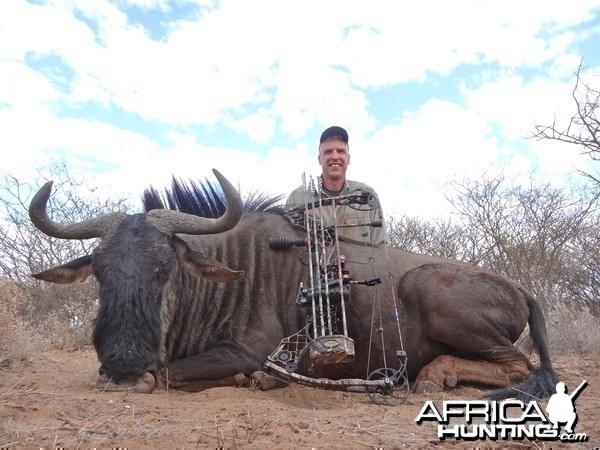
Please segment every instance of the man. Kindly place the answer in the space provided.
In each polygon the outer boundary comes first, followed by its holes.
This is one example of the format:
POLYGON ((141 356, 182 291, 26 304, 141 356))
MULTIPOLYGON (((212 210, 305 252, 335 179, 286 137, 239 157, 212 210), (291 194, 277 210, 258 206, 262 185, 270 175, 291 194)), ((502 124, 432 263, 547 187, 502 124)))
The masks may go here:
MULTIPOLYGON (((350 203, 337 206, 336 213, 339 237, 344 240, 368 244, 376 246, 383 245, 388 241, 382 212, 377 195, 373 188, 366 184, 346 179, 347 168, 350 163, 349 140, 346 130, 338 126, 333 126, 328 128, 321 134, 319 147, 318 160, 323 172, 318 180, 318 185, 312 193, 306 194, 303 186, 298 187, 289 196, 286 203, 286 210, 291 210, 305 204, 307 198, 309 203, 314 201, 318 206, 319 191, 323 202, 327 203, 327 199, 343 196, 365 194, 361 197, 363 204, 350 203)), ((321 215, 326 226, 334 226, 334 220, 332 206, 326 205, 321 208, 311 209, 314 213, 321 215)))

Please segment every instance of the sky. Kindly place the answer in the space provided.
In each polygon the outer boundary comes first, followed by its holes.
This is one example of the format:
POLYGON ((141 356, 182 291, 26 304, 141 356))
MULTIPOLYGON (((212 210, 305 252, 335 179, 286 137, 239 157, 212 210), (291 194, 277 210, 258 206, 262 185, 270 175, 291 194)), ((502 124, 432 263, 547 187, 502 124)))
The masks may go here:
POLYGON ((600 84, 600 0, 407 1, 303 0, 176 0, 0 0, 0 129, 1 169, 26 182, 35 182, 38 171, 55 161, 65 161, 72 173, 98 189, 98 195, 125 196, 137 203, 146 186, 168 186, 171 177, 214 180, 210 169, 216 168, 244 193, 255 191, 285 195, 300 184, 302 175, 317 176, 320 172, 317 157, 319 134, 330 125, 340 125, 349 131, 351 160, 347 177, 370 184, 377 192, 386 214, 430 218, 449 214, 448 183, 500 172, 528 179, 530 174, 565 187, 577 180, 576 169, 591 171, 593 162, 574 146, 531 139, 535 124, 559 123, 575 112, 572 94, 577 69, 583 60, 585 78, 597 88, 600 84))

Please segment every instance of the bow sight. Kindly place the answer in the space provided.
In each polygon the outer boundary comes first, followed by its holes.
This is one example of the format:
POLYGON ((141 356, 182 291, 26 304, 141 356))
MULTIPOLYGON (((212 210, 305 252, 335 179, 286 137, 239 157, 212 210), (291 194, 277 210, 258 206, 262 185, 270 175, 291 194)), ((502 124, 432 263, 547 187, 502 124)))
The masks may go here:
POLYGON ((355 359, 354 340, 348 336, 346 320, 346 302, 351 301, 350 290, 351 285, 375 286, 382 281, 376 276, 363 280, 353 280, 346 265, 346 258, 340 253, 338 228, 357 226, 381 227, 381 221, 370 221, 355 225, 337 225, 337 207, 343 205, 355 210, 368 210, 379 207, 377 199, 368 192, 360 191, 344 196, 323 198, 320 191, 315 189, 312 177, 307 185, 305 175, 303 178, 305 203, 285 213, 292 223, 306 231, 306 238, 275 237, 268 240, 272 250, 288 250, 294 247, 301 247, 308 267, 310 279, 307 284, 300 282, 295 300, 296 305, 307 309, 306 326, 293 335, 283 339, 280 344, 264 363, 265 367, 273 370, 283 378, 309 385, 335 389, 364 390, 376 404, 395 405, 403 403, 408 396, 409 387, 406 372, 406 353, 400 349, 396 354, 400 369, 384 367, 373 371, 366 380, 351 378, 355 371, 355 359), (332 223, 326 223, 324 216, 332 217, 332 223), (324 208, 329 208, 328 214, 323 214, 324 208))

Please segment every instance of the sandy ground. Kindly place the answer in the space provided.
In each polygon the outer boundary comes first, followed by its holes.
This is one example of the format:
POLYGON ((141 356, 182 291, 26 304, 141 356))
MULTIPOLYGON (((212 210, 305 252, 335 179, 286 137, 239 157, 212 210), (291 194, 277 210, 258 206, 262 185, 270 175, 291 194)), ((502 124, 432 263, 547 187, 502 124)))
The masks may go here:
POLYGON ((297 385, 266 392, 251 388, 220 387, 194 393, 161 390, 149 395, 98 392, 93 390, 98 364, 93 348, 73 351, 56 350, 38 355, 30 362, 0 369, 0 448, 244 448, 252 449, 275 448, 486 448, 600 448, 600 357, 555 357, 555 365, 560 379, 572 390, 585 378, 589 383, 577 398, 575 404, 579 419, 575 431, 586 433, 589 439, 584 443, 563 443, 556 441, 477 441, 437 440, 436 425, 430 421, 417 426, 415 419, 426 401, 431 399, 439 406, 442 400, 480 400, 485 391, 470 386, 434 395, 411 395, 402 406, 389 407, 375 405, 366 394, 323 390, 297 385))

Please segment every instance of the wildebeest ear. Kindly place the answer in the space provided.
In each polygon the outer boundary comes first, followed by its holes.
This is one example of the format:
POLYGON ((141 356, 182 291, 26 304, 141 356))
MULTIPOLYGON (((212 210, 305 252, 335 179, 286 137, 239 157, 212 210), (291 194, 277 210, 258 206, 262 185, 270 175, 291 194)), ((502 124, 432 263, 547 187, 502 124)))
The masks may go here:
POLYGON ((223 282, 234 281, 240 279, 244 276, 244 271, 236 271, 224 266, 216 261, 192 250, 188 249, 185 254, 184 259, 184 263, 186 268, 206 280, 216 282, 223 282))
POLYGON ((92 258, 89 254, 71 261, 65 264, 33 275, 31 276, 37 279, 60 284, 68 284, 77 281, 85 281, 92 273, 91 262, 92 258))
POLYGON ((221 263, 199 252, 192 250, 186 242, 177 236, 173 236, 173 242, 180 259, 184 265, 186 269, 209 281, 218 282, 225 282, 239 280, 244 276, 244 270, 236 271, 225 266, 221 263))

